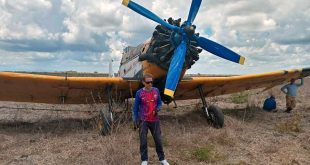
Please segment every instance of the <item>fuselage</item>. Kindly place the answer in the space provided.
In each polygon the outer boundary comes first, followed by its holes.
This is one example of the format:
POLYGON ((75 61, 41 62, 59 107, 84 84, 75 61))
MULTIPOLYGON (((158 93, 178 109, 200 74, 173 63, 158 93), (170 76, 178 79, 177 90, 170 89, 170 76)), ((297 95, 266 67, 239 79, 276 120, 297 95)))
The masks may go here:
MULTIPOLYGON (((159 90, 161 94, 162 99, 164 103, 170 103, 172 100, 169 96, 163 95, 166 81, 167 71, 159 66, 155 63, 151 61, 144 59, 143 61, 143 57, 147 52, 149 48, 150 40, 148 40, 141 44, 136 47, 126 47, 123 52, 122 58, 119 69, 118 73, 119 77, 121 77, 127 79, 137 79, 141 80, 143 76, 143 74, 148 73, 152 74, 153 76, 154 81, 153 86, 157 87, 159 90)), ((182 71, 181 80, 185 72, 185 68, 183 72, 182 71)), ((140 85, 141 85, 142 88, 142 82, 140 85)))
POLYGON ((143 75, 143 74, 148 73, 152 74, 155 80, 156 79, 161 79, 166 77, 167 73, 167 71, 158 66, 156 63, 153 63, 147 60, 141 60, 141 56, 143 56, 147 53, 148 47, 149 49, 150 40, 148 40, 141 44, 136 47, 126 47, 123 52, 123 54, 118 73, 120 77, 132 79, 141 79, 143 75))
MULTIPOLYGON (((179 44, 175 40, 176 33, 160 25, 157 25, 153 34, 151 38, 147 40, 143 43, 135 47, 128 46, 124 49, 118 73, 118 76, 127 79, 142 79, 143 74, 148 73, 152 74, 154 79, 153 86, 157 87, 160 91, 163 97, 166 97, 163 95, 165 87, 167 74, 175 51, 179 44)), ((191 67, 199 58, 199 53, 203 50, 197 47, 197 42, 191 41, 186 45, 186 50, 184 62, 180 76, 180 80, 182 79, 187 69, 191 68, 191 67)), ((170 18, 168 22, 176 26, 180 26, 180 19, 176 20, 170 18)), ((165 98, 162 99, 165 100, 165 98)))

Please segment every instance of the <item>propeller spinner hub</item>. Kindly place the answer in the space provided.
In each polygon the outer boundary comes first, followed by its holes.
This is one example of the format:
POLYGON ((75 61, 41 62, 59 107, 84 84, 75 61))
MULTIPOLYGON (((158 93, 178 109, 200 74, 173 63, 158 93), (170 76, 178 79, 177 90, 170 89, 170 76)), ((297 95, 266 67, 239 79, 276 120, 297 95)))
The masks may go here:
POLYGON ((177 47, 181 42, 183 38, 188 38, 188 39, 192 37, 195 33, 196 26, 194 25, 186 25, 186 22, 184 22, 181 27, 180 31, 176 32, 174 32, 171 34, 171 38, 170 38, 174 46, 177 47))
POLYGON ((182 38, 182 34, 174 32, 172 33, 171 34, 170 39, 172 42, 174 47, 179 47, 177 46, 181 43, 183 36, 182 38))
POLYGON ((189 25, 184 27, 184 31, 188 37, 190 37, 194 35, 195 33, 196 26, 194 25, 189 25))

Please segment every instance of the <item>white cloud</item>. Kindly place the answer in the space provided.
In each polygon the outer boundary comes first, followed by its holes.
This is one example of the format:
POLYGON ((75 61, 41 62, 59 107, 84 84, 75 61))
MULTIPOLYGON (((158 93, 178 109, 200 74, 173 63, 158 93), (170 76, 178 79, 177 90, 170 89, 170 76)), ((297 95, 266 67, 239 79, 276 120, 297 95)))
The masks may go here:
POLYGON ((12 0, 8 1, 2 1, 1 4, 0 19, 1 23, 0 28, 0 39, 5 40, 9 40, 16 39, 20 40, 27 39, 42 39, 49 35, 47 31, 43 28, 38 25, 33 19, 39 15, 51 9, 52 5, 50 1, 41 0, 25 1, 12 0))
MULTIPOLYGON (((95 71, 108 71, 108 67, 104 68, 101 63, 109 56, 119 59, 124 47, 128 45, 135 46, 150 38, 157 24, 147 19, 122 5, 120 1, 108 0, 90 1, 80 0, 51 0, 30 0, 26 1, 14 0, 0 0, 0 61, 6 64, 1 66, 0 70, 8 69, 17 70, 23 69, 28 70, 50 69, 59 68, 64 70, 95 71), (45 61, 50 63, 44 66, 45 61)), ((201 53, 200 59, 189 72, 212 73, 245 73, 274 70, 295 67, 305 67, 310 65, 305 60, 310 60, 310 35, 309 31, 310 23, 310 4, 307 0, 285 1, 276 0, 268 1, 254 0, 250 1, 242 0, 230 1, 222 0, 203 1, 194 23, 197 27, 196 31, 204 36, 229 48, 246 57, 246 65, 242 66, 229 62, 205 52, 201 53), (293 56, 294 60, 290 60, 293 56)), ((165 20, 169 17, 186 19, 191 1, 182 1, 173 0, 169 1, 161 0, 146 1, 142 0, 136 0, 137 3, 151 10, 165 20)))
POLYGON ((105 44, 108 45, 109 49, 109 54, 108 52, 109 57, 113 58, 114 59, 121 59, 123 49, 125 48, 126 44, 125 42, 120 39, 121 38, 116 37, 116 33, 115 32, 111 32, 109 33, 108 34, 109 38, 110 39, 106 40, 105 44))
POLYGON ((68 15, 69 15, 73 14, 76 9, 76 3, 75 5, 74 1, 70 0, 62 0, 61 3, 62 3, 61 6, 61 11, 67 14, 68 15))
POLYGON ((52 6, 51 2, 46 0, 35 0, 29 1, 11 0, 6 0, 8 1, 3 1, 2 4, 3 5, 10 11, 19 12, 34 12, 37 10, 47 10, 51 8, 52 6))
POLYGON ((245 16, 228 16, 227 21, 225 25, 229 27, 230 28, 234 29, 236 28, 242 30, 258 31, 265 30, 271 30, 275 28, 276 24, 276 22, 272 19, 267 17, 267 15, 262 13, 258 13, 258 14, 249 15, 245 16))
MULTIPOLYGON (((66 43, 73 43, 79 40, 77 38, 78 36, 78 34, 80 30, 77 24, 76 24, 72 21, 68 19, 65 19, 63 23, 68 30, 69 31, 62 34, 63 38, 66 43)), ((86 37, 85 39, 87 39, 86 37)))

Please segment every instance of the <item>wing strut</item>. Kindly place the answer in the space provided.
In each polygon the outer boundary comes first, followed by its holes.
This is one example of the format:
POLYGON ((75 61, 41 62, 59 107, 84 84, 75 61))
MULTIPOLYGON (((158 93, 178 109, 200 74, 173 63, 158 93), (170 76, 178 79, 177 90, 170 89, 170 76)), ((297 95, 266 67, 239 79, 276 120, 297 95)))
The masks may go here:
MULTIPOLYGON (((113 104, 112 89, 113 89, 112 85, 108 85, 105 90, 102 91, 105 93, 107 93, 108 101, 108 109, 101 109, 99 110, 99 114, 98 127, 100 131, 100 134, 104 136, 109 135, 111 134, 113 123, 113 104)), ((99 95, 98 95, 99 97, 101 96, 99 95)), ((92 97, 94 97, 93 95, 92 97)))

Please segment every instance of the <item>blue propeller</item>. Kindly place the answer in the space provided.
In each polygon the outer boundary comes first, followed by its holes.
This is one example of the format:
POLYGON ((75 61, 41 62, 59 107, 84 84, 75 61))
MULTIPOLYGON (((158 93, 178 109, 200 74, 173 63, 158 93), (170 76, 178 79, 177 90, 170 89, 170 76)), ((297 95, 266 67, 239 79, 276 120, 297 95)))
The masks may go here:
POLYGON ((199 37, 195 35, 193 35, 194 39, 197 41, 199 46, 205 50, 206 50, 211 53, 215 55, 223 58, 233 62, 238 63, 243 65, 245 60, 245 58, 241 56, 227 48, 217 43, 207 39, 203 37, 199 37))
POLYGON ((183 40, 180 44, 175 51, 170 64, 166 80, 166 83, 164 93, 165 94, 172 97, 174 96, 174 92, 177 86, 183 66, 185 59, 186 51, 187 47, 186 46, 186 42, 183 40))
POLYGON ((122 4, 126 6, 136 12, 156 22, 162 25, 171 30, 175 31, 179 31, 180 28, 176 26, 171 25, 163 20, 159 17, 150 11, 146 9, 138 4, 132 1, 128 0, 123 0, 122 4))
POLYGON ((187 22, 187 25, 192 25, 193 22, 198 12, 199 8, 201 4, 201 1, 203 0, 193 0, 191 6, 188 17, 186 24, 187 22))
POLYGON ((215 55, 236 63, 244 64, 245 58, 241 56, 227 48, 217 43, 202 37, 195 35, 195 26, 192 24, 199 10, 202 0, 192 0, 192 2, 188 16, 188 18, 184 26, 178 27, 170 24, 165 21, 150 11, 132 1, 128 0, 123 0, 122 4, 133 10, 138 13, 148 18, 177 33, 175 36, 175 40, 182 39, 178 43, 177 49, 175 51, 171 61, 167 75, 164 94, 173 97, 176 88, 179 81, 180 77, 183 67, 188 44, 190 40, 195 40, 201 48, 215 55))

